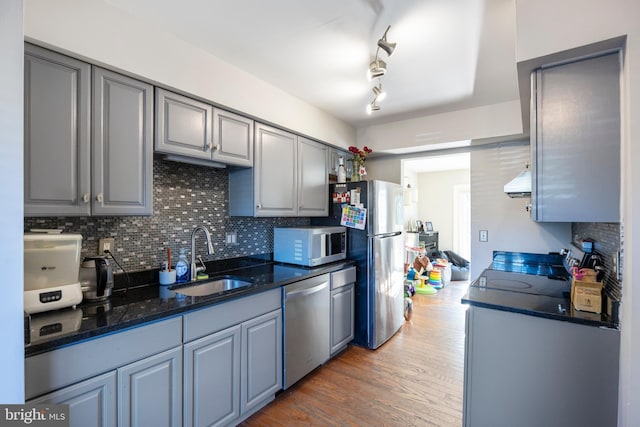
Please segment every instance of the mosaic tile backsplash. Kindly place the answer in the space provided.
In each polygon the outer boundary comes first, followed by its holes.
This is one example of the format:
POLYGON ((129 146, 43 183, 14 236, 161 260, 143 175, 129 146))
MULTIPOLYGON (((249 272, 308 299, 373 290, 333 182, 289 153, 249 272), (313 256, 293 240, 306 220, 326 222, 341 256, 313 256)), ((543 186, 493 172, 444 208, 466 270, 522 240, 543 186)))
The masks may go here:
POLYGON ((215 253, 207 257, 203 235, 199 233, 197 239, 197 254, 202 255, 205 261, 268 253, 273 252, 273 228, 277 226, 301 226, 309 224, 309 218, 272 218, 228 217, 228 170, 211 168, 155 159, 154 164, 154 207, 152 216, 94 217, 49 217, 25 218, 24 231, 28 231, 32 228, 57 228, 66 233, 82 233, 82 257, 97 254, 99 238, 115 237, 114 256, 126 271, 134 271, 160 267, 161 262, 166 260, 166 248, 171 246, 173 266, 178 259, 179 249, 185 248, 190 255, 192 229, 199 224, 205 225, 211 233, 215 253), (226 235, 229 231, 237 234, 237 245, 226 244, 226 235))

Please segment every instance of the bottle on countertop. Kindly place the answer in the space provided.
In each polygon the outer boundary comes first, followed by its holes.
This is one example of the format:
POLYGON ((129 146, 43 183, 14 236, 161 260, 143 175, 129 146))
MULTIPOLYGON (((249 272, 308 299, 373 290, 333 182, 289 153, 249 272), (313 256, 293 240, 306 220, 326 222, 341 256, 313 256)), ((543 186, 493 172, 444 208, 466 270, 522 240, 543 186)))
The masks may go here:
POLYGON ((344 160, 342 156, 339 157, 339 162, 337 174, 337 182, 340 183, 346 183, 346 169, 344 165, 344 160))
POLYGON ((176 283, 182 283, 190 281, 189 264, 186 255, 186 249, 180 249, 179 258, 175 268, 176 270, 176 283))

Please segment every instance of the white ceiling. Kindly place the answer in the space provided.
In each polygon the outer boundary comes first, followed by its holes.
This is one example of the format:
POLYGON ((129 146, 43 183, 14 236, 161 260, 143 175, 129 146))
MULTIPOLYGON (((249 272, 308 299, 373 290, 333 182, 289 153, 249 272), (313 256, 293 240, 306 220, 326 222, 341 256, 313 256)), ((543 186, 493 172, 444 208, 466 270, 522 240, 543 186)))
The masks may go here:
POLYGON ((454 170, 470 170, 470 153, 459 153, 455 154, 432 156, 402 160, 403 175, 404 174, 447 171, 454 170))
POLYGON ((140 19, 146 20, 181 39, 294 95, 357 127, 434 113, 518 99, 515 57, 515 21, 514 0, 157 0, 105 0, 140 19), (364 108, 372 101, 375 82, 367 82, 366 71, 375 54, 376 43, 390 24, 387 40, 398 44, 391 58, 381 49, 380 58, 387 62, 388 72, 380 81, 389 96, 380 104, 381 110, 367 116, 364 108))

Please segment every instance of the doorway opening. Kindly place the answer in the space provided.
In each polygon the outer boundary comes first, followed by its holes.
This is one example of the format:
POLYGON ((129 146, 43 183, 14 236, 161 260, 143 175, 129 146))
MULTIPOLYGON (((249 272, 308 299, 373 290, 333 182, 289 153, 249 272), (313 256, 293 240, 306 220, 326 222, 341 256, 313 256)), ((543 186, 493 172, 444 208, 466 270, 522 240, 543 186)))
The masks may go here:
POLYGON ((418 158, 402 159, 403 186, 405 190, 405 218, 407 231, 416 231, 420 224, 425 231, 428 223, 433 232, 437 232, 438 251, 452 251, 469 261, 471 254, 471 223, 470 184, 470 152, 459 153, 431 155, 418 158))

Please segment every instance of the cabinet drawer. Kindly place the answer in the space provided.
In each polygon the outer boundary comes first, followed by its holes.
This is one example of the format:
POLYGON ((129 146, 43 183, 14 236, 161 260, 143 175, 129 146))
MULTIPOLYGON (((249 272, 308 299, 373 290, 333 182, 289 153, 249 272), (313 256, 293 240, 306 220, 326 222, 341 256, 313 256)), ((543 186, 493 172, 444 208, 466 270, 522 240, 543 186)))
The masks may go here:
POLYGON ((127 364, 172 348, 182 344, 182 317, 176 317, 140 327, 134 328, 96 339, 30 357, 25 360, 25 398, 29 399, 114 369, 127 364))
POLYGON ((220 304, 190 313, 184 315, 184 343, 221 330, 240 323, 247 320, 277 309, 281 307, 281 291, 279 287, 268 291, 238 299, 233 301, 220 304))
POLYGON ((331 290, 336 289, 347 285, 356 282, 356 267, 350 267, 331 273, 331 290))

